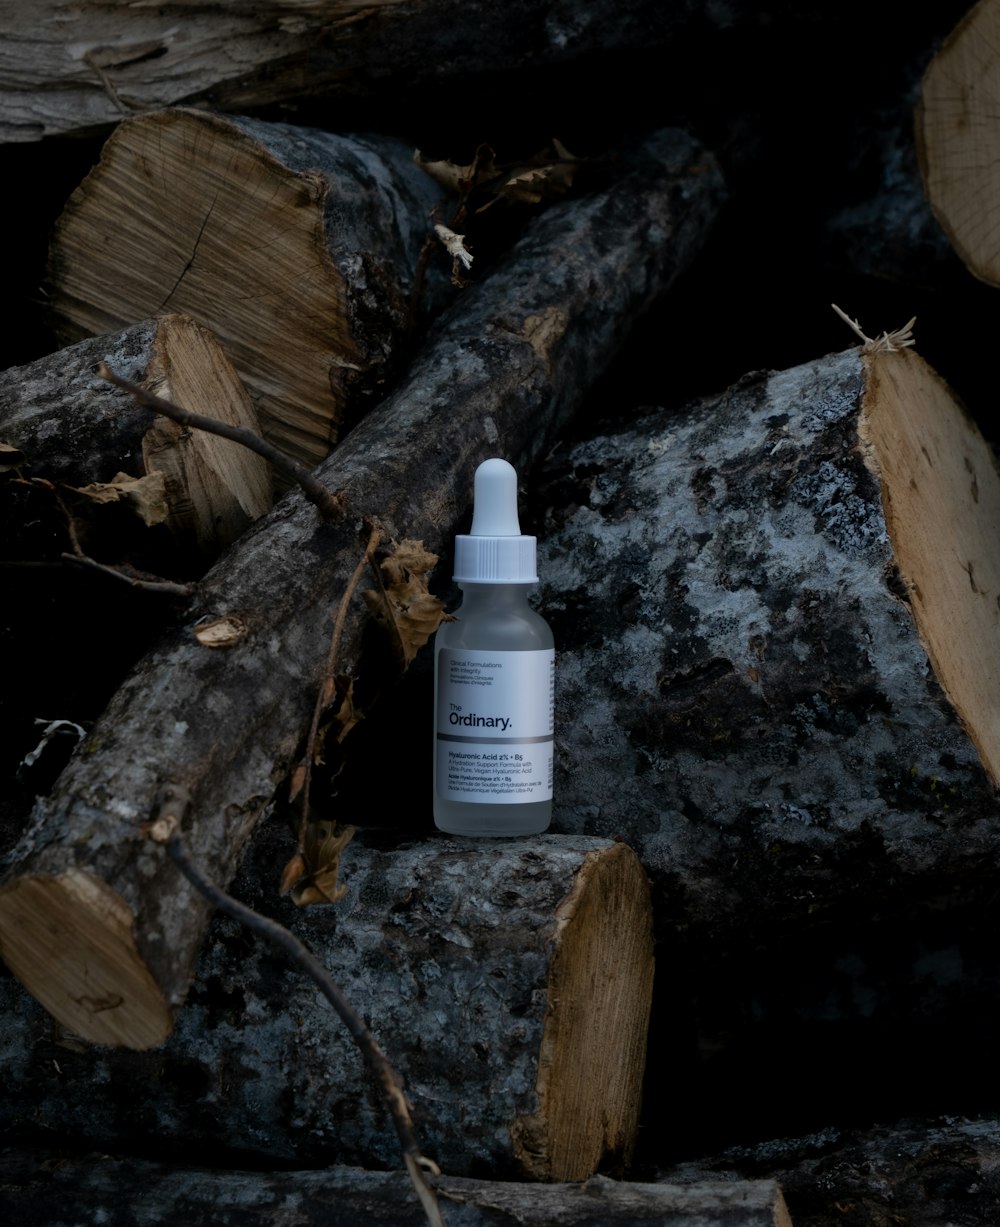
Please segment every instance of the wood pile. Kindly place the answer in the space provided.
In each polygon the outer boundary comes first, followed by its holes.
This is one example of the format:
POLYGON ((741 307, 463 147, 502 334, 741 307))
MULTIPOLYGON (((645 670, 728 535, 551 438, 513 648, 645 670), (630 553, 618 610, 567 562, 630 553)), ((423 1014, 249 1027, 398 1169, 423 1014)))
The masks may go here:
MULTIPOLYGON (((31 288, 0 381, 6 644, 12 661, 0 846, 3 1208, 10 1219, 55 1224, 66 1198, 99 1218, 114 1187, 137 1222, 213 1221, 238 1201, 252 1221, 382 1222, 838 1224, 872 1197, 843 1166, 844 1189, 824 1186, 806 1145, 767 1152, 768 1140, 892 1114, 1000 1113, 993 1089, 903 1094, 901 1078, 850 1106, 825 1086, 810 1039, 832 1037, 831 1084, 851 1054, 905 1053, 918 999, 953 1039, 996 993, 988 939, 1000 792, 1000 481, 986 363, 968 338, 993 320, 996 119, 990 113, 1000 1, 957 4, 899 29, 876 21, 858 47, 862 5, 592 4, 497 6, 414 2, 253 5, 217 12, 50 1, 16 8, 0 65, 0 162, 25 185, 16 204, 31 288), (432 832, 428 640, 457 596, 447 577, 453 535, 467 527, 473 469, 497 454, 521 472, 525 522, 539 535, 540 606, 557 639, 556 798, 551 832, 524 840, 462 840, 432 832), (861 84, 840 122, 819 104, 848 49, 861 84)), ((959 1195, 941 1213, 978 1215, 959 1195)))

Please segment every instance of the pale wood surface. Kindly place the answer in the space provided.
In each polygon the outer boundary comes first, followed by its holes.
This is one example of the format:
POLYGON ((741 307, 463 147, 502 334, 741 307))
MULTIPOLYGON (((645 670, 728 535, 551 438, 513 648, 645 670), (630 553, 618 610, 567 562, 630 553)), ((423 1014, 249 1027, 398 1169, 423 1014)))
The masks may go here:
POLYGON ((255 400, 264 435, 294 457, 312 466, 328 455, 348 410, 357 417, 398 369, 399 351, 409 325, 416 266, 443 191, 413 160, 413 149, 399 138, 354 137, 179 108, 138 117, 120 125, 103 147, 101 160, 70 198, 55 228, 49 256, 49 307, 58 333, 66 340, 111 331, 162 311, 187 312, 216 333, 255 400))
POLYGON ((30 475, 76 487, 110 482, 121 472, 137 479, 156 471, 163 474, 169 528, 194 559, 218 554, 271 506, 271 478, 268 463, 244 447, 201 432, 185 432, 135 404, 130 396, 110 386, 94 372, 102 360, 147 390, 228 423, 259 433, 256 414, 245 388, 213 335, 188 317, 168 315, 125 328, 122 332, 84 341, 31 363, 0 373, 0 440, 21 449, 30 475))
POLYGON ((995 0, 978 0, 933 58, 924 77, 916 125, 919 156, 925 192, 937 219, 970 272, 992 285, 1000 285, 1000 53, 1000 4, 995 0))

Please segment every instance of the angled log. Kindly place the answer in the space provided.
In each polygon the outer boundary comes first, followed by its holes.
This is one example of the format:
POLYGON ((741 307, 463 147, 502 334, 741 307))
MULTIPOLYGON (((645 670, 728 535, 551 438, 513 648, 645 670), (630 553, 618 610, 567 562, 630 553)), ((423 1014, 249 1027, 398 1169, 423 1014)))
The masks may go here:
MULTIPOLYGON (((274 868, 288 848, 281 826, 256 841, 238 883, 239 897, 287 923, 317 954, 350 1002, 363 1013, 406 1088, 421 1149, 452 1175, 485 1172, 523 1179, 576 1180, 629 1161, 637 1132, 653 974, 652 923, 648 883, 635 854, 623 844, 584 837, 545 837, 530 841, 435 840, 394 847, 365 847, 358 836, 342 853, 341 876, 347 895, 334 907, 297 908, 274 891, 274 868)), ((160 1153, 244 1163, 398 1165, 398 1143, 357 1049, 316 986, 286 965, 270 942, 225 917, 214 921, 186 1007, 168 1044, 145 1054, 86 1046, 53 1032, 51 1021, 10 977, 2 1016, 4 1101, 0 1111, 0 1133, 12 1138, 42 1129, 93 1147, 160 1147, 160 1153)))
MULTIPOLYGON (((102 1156, 78 1160, 27 1151, 13 1151, 0 1156, 0 1207, 9 1222, 30 1222, 36 1227, 57 1227, 66 1221, 67 1204, 96 1221, 113 1221, 124 1213, 135 1227, 177 1227, 195 1220, 204 1227, 225 1227, 236 1212, 247 1227, 268 1227, 289 1221, 322 1222, 334 1227, 421 1227, 427 1220, 405 1175, 343 1167, 319 1171, 250 1173, 189 1170, 160 1163, 102 1156)), ((618 1227, 792 1227, 780 1187, 770 1180, 727 1181, 711 1178, 684 1184, 618 1182, 599 1175, 584 1183, 543 1186, 454 1177, 439 1178, 434 1183, 445 1220, 450 1227, 579 1227, 585 1224, 618 1227)))
MULTIPOLYGON (((0 904, 0 952, 19 977, 67 1027, 95 1042, 147 1047, 163 1041, 187 989, 205 923, 205 908, 141 831, 168 788, 191 796, 190 844, 195 857, 218 882, 229 881, 243 845, 300 752, 329 649, 330 615, 365 548, 357 529, 364 518, 379 522, 388 538, 415 537, 442 554, 471 503, 471 476, 481 459, 501 453, 525 471, 542 454, 642 312, 666 290, 700 245, 722 199, 721 180, 710 155, 683 133, 667 130, 652 137, 630 166, 602 193, 554 206, 538 219, 491 277, 464 295, 395 393, 351 432, 317 474, 340 498, 344 515, 324 524, 296 492, 287 496, 208 573, 184 621, 128 678, 49 796, 39 801, 29 829, 8 860, 0 904), (194 632, 205 619, 230 625, 227 650, 212 650, 194 632)), ((392 645, 363 647, 364 617, 351 605, 341 643, 338 671, 360 677, 383 668, 392 645)))
POLYGON ((86 0, 82 7, 65 0, 17 1, 8 15, 7 28, 14 34, 0 46, 0 141, 33 141, 51 135, 102 130, 133 114, 196 101, 230 112, 318 95, 376 99, 390 89, 395 99, 412 87, 451 79, 461 83, 488 73, 528 71, 578 61, 595 53, 636 52, 667 46, 686 31, 700 32, 705 26, 766 28, 795 7, 782 0, 766 5, 733 2, 718 13, 686 0, 590 0, 580 13, 534 0, 522 4, 516 22, 489 0, 467 0, 460 23, 447 0, 264 0, 206 9, 176 0, 153 7, 137 6, 124 10, 112 0, 86 0))
POLYGON ((213 335, 187 316, 167 315, 132 326, 119 333, 84 341, 27 365, 0 372, 0 440, 21 453, 16 462, 32 475, 77 488, 112 483, 120 473, 138 479, 159 473, 167 526, 181 545, 200 555, 216 555, 271 506, 271 480, 268 462, 242 446, 209 434, 189 432, 137 405, 130 396, 112 387, 94 373, 102 360, 145 389, 227 423, 258 433, 257 417, 248 393, 213 335))
POLYGON ((830 903, 930 875, 976 874, 1000 849, 996 820, 1000 769, 1000 479, 992 452, 943 381, 913 352, 866 352, 856 349, 781 373, 752 377, 685 414, 649 417, 634 427, 581 443, 553 462, 547 496, 552 521, 540 533, 540 599, 562 649, 557 665, 564 718, 557 739, 557 830, 620 833, 636 846, 661 888, 661 920, 691 936, 820 917, 830 903))
POLYGON ((124 121, 106 143, 99 163, 72 196, 56 226, 50 250, 50 298, 54 325, 65 340, 112 331, 164 311, 187 312, 216 333, 255 399, 264 435, 310 466, 327 456, 348 410, 358 413, 376 392, 381 395, 409 321, 416 265, 442 191, 413 161, 413 148, 394 138, 337 136, 313 130, 176 108, 124 121))

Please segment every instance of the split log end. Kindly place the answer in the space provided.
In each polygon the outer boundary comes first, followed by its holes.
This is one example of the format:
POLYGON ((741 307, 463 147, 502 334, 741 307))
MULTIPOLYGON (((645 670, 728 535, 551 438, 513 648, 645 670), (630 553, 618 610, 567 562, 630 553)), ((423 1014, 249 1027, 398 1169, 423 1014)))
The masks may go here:
POLYGON ((146 1049, 163 1044, 172 1029, 172 1015, 160 991, 135 946, 131 912, 119 894, 101 880, 76 868, 56 875, 37 874, 18 877, 0 892, 0 955, 20 981, 63 1026, 90 1043, 146 1049))
POLYGON ((553 957, 548 976, 548 1002, 536 1077, 539 1113, 517 1119, 511 1130, 514 1153, 526 1173, 537 1179, 564 1181, 584 1180, 610 1158, 628 1162, 638 1125, 653 977, 653 946, 649 886, 636 853, 622 843, 588 854, 556 916, 553 957))
POLYGON ((866 447, 866 459, 880 479, 886 525, 919 634, 938 679, 977 750, 994 785, 1000 785, 1000 567, 996 547, 996 529, 1000 519, 1000 472, 990 447, 944 381, 913 351, 866 353, 866 388, 858 432, 866 447))

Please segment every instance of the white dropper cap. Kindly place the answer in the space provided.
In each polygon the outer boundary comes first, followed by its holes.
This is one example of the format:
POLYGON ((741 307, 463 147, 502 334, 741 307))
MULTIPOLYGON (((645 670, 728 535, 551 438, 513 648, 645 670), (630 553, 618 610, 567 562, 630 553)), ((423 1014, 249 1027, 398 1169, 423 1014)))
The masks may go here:
POLYGON ((454 578, 456 582, 490 584, 513 583, 537 583, 536 564, 536 537, 521 535, 517 507, 517 477, 515 469, 505 459, 493 458, 485 461, 477 468, 474 481, 474 513, 470 534, 456 536, 454 578))

